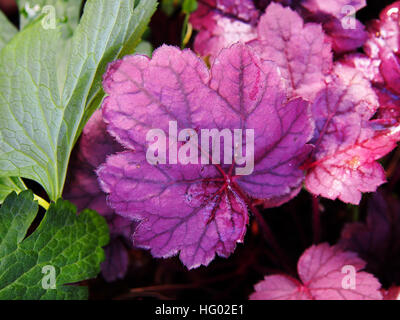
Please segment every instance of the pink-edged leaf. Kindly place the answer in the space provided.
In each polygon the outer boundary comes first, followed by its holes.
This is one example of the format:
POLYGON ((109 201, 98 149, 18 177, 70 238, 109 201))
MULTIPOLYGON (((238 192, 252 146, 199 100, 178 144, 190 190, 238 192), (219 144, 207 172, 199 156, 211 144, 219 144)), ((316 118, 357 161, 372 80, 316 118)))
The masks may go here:
POLYGON ((240 1, 238 0, 201 0, 197 10, 190 16, 190 21, 195 29, 199 31, 195 39, 194 48, 196 52, 203 56, 210 56, 212 62, 221 50, 237 42, 246 42, 256 38, 256 32, 255 25, 259 15, 258 11, 251 0, 240 1))
POLYGON ((395 93, 400 95, 400 27, 399 23, 400 15, 400 1, 397 1, 383 10, 380 15, 380 20, 373 21, 369 27, 369 38, 364 47, 364 49, 371 58, 379 61, 381 74, 384 79, 386 87, 395 93))
POLYGON ((255 49, 258 54, 264 59, 276 62, 279 66, 283 77, 286 82, 286 86, 290 89, 292 95, 298 95, 304 98, 312 100, 318 91, 323 88, 325 75, 330 71, 332 64, 331 46, 326 40, 324 33, 320 25, 312 23, 304 24, 302 18, 295 12, 276 3, 271 3, 268 7, 265 13, 261 18, 258 27, 258 38, 250 43, 255 49))
POLYGON ((373 59, 364 54, 358 53, 351 53, 353 54, 348 54, 343 57, 340 61, 341 64, 349 66, 356 69, 363 74, 365 78, 369 80, 373 83, 379 85, 383 84, 384 81, 380 73, 379 67, 380 65, 380 61, 376 59, 373 59))
MULTIPOLYGON (((142 56, 129 56, 111 65, 105 77, 104 87, 108 95, 103 105, 103 114, 108 126, 108 131, 130 150, 110 157, 98 171, 103 190, 109 194, 108 202, 119 214, 141 222, 133 237, 135 245, 149 249, 154 257, 169 257, 179 253, 181 261, 190 268, 206 265, 217 255, 227 258, 234 250, 237 242, 243 241, 248 221, 247 203, 249 198, 272 199, 290 195, 301 186, 305 174, 300 168, 299 155, 304 154, 313 131, 308 104, 301 99, 287 100, 277 66, 270 62, 262 62, 250 48, 239 43, 228 49, 224 49, 216 59, 210 72, 202 60, 189 50, 181 51, 177 48, 164 46, 155 51, 151 60, 142 56), (177 121, 178 130, 192 128, 200 135, 202 129, 254 130, 254 171, 248 175, 237 175, 232 165, 170 164, 150 164, 146 159, 145 153, 149 143, 145 140, 148 130, 156 128, 168 133, 170 121, 177 121)), ((169 140, 166 144, 169 152, 169 140)))
POLYGON ((78 146, 72 158, 68 174, 68 179, 63 197, 76 205, 79 211, 89 208, 96 211, 100 214, 105 217, 109 225, 111 238, 109 245, 105 247, 106 260, 101 265, 102 274, 106 281, 114 281, 124 276, 128 266, 128 258, 127 247, 123 243, 122 239, 126 240, 126 243, 131 243, 130 236, 138 224, 134 221, 116 215, 113 209, 108 206, 106 202, 106 195, 101 189, 97 180, 96 169, 101 163, 105 161, 107 156, 118 151, 122 151, 122 147, 108 134, 100 111, 96 111, 88 122, 84 129, 78 146))
POLYGON ((308 171, 305 183, 307 188, 311 193, 331 199, 338 198, 346 203, 358 204, 361 199, 362 192, 374 192, 378 186, 385 182, 385 174, 383 168, 376 161, 394 149, 399 138, 399 127, 383 128, 377 131, 374 122, 369 121, 376 111, 378 104, 377 98, 368 80, 363 77, 357 70, 338 64, 335 68, 335 72, 331 81, 327 83, 326 88, 321 91, 316 98, 312 108, 313 116, 316 122, 315 149, 313 163, 308 165, 308 171))
POLYGON ((360 21, 356 20, 354 28, 343 28, 342 21, 338 19, 331 19, 326 22, 322 24, 325 31, 331 40, 332 44, 332 48, 337 54, 341 54, 346 52, 350 52, 358 48, 362 47, 368 38, 368 34, 364 25, 360 21))
POLYGON ((310 300, 313 298, 306 289, 298 280, 286 275, 273 275, 269 276, 265 276, 264 280, 255 285, 255 292, 250 295, 250 300, 310 300))
POLYGON ((372 272, 380 278, 384 284, 388 286, 394 283, 400 284, 400 203, 395 199, 380 192, 377 192, 369 203, 366 223, 359 222, 347 224, 343 230, 340 243, 347 249, 358 253, 367 263, 367 267, 368 271, 372 272))
POLYGON ((354 53, 345 56, 340 61, 341 64, 347 65, 360 71, 364 76, 367 79, 372 82, 374 90, 378 98, 379 104, 379 108, 375 117, 377 120, 383 120, 388 124, 393 124, 399 123, 400 117, 400 97, 399 97, 385 87, 385 82, 381 74, 380 69, 381 60, 375 58, 371 58, 364 54, 354 53))
POLYGON ((314 15, 328 15, 333 16, 339 19, 343 18, 348 14, 348 10, 346 10, 346 6, 352 6, 356 12, 366 6, 366 0, 303 0, 300 4, 314 15))
POLYGON ((380 283, 374 276, 366 272, 361 271, 365 266, 365 262, 359 258, 355 253, 342 250, 339 246, 331 246, 325 243, 318 245, 314 245, 305 251, 299 259, 297 268, 300 281, 289 276, 281 275, 266 276, 264 280, 259 283, 255 286, 255 292, 250 297, 250 299, 259 300, 381 300, 382 296, 380 292, 380 283), (348 285, 346 276, 354 276, 353 281, 353 285, 348 285), (348 273, 351 268, 355 273, 348 273))
POLYGON ((367 5, 365 0, 306 0, 301 2, 301 6, 306 9, 305 17, 311 21, 322 23, 324 30, 332 43, 332 49, 339 54, 346 52, 350 52, 362 46, 368 38, 368 34, 365 29, 364 25, 359 21, 354 19, 353 14, 367 5))

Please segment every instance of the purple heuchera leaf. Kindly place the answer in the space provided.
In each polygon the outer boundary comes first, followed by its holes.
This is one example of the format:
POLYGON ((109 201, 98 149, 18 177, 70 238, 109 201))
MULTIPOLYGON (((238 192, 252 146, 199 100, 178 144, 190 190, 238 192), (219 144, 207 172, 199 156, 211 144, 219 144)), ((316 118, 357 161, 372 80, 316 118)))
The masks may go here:
POLYGON ((332 48, 334 52, 340 54, 353 51, 363 46, 363 45, 367 39, 368 35, 364 25, 360 21, 356 20, 354 22, 354 28, 343 28, 342 20, 337 19, 333 18, 323 23, 323 28, 326 33, 329 37, 332 44, 332 48))
POLYGON ((255 7, 252 0, 204 0, 199 2, 199 8, 190 16, 190 21, 199 32, 195 39, 194 48, 196 52, 203 56, 210 56, 211 61, 216 57, 221 50, 239 41, 244 42, 254 39, 256 35, 255 25, 259 16, 259 12, 255 7))
POLYGON ((383 10, 380 15, 380 20, 373 21, 369 27, 369 38, 364 47, 364 49, 369 57, 374 60, 378 61, 381 74, 384 80, 386 88, 392 91, 396 94, 400 94, 400 27, 399 23, 400 15, 400 1, 397 1, 383 10))
POLYGON ((361 192, 374 192, 378 186, 385 182, 385 175, 382 166, 376 161, 394 149, 399 138, 399 127, 383 128, 377 131, 374 122, 369 121, 376 111, 378 106, 377 98, 368 80, 356 70, 347 66, 337 64, 330 80, 327 80, 326 88, 321 91, 317 96, 312 107, 313 116, 316 123, 316 133, 314 139, 315 149, 313 162, 307 166, 309 170, 305 182, 307 188, 311 193, 331 199, 339 199, 348 203, 358 204, 361 199, 361 192))
POLYGON ((330 70, 332 65, 332 57, 330 44, 326 40, 321 26, 313 23, 305 24, 300 16, 289 8, 284 8, 281 4, 271 3, 264 14, 261 18, 258 27, 258 38, 250 43, 261 57, 266 60, 271 60, 277 63, 280 69, 282 76, 286 82, 286 86, 290 89, 292 95, 298 95, 304 98, 312 100, 324 85, 323 80, 330 70))
POLYGON ((374 84, 383 84, 383 79, 380 73, 379 67, 380 65, 380 61, 371 58, 364 54, 358 53, 352 53, 344 56, 340 61, 341 64, 346 65, 356 69, 363 74, 363 76, 374 84))
MULTIPOLYGON (((277 5, 289 6, 298 12, 298 16, 287 14, 265 17, 259 20, 261 12, 257 10, 253 2, 249 0, 244 1, 232 0, 199 1, 199 9, 191 16, 191 21, 195 29, 199 30, 194 47, 196 51, 203 56, 210 55, 212 60, 221 49, 239 41, 248 42, 254 39, 263 40, 269 40, 262 35, 264 26, 268 35, 277 31, 270 39, 282 38, 282 30, 296 29, 289 27, 294 23, 299 28, 299 21, 318 23, 323 29, 325 33, 325 39, 330 42, 333 50, 339 54, 353 51, 362 46, 368 38, 368 34, 363 24, 349 15, 345 8, 351 6, 355 12, 366 6, 366 2, 362 0, 342 0, 338 1, 314 0, 296 1, 286 0, 265 1, 262 5, 258 4, 259 10, 267 6, 267 11, 277 12, 277 5), (267 23, 268 19, 273 19, 277 28, 271 29, 271 25, 267 23), (258 37, 255 29, 258 23, 258 37)), ((329 51, 321 46, 320 53, 323 57, 327 57, 329 51)), ((304 31, 306 40, 310 40, 310 34, 313 30, 304 31)), ((317 42, 321 38, 320 31, 314 31, 317 42)), ((298 60, 304 57, 304 52, 299 52, 298 60)), ((311 41, 307 41, 298 47, 303 48, 311 41)), ((302 33, 302 27, 295 34, 302 33)), ((293 56, 294 51, 288 54, 293 56)))
POLYGON ((377 192, 369 202, 368 211, 368 215, 365 223, 358 222, 347 224, 343 230, 340 243, 347 249, 358 253, 367 263, 367 270, 377 275, 386 286, 400 283, 400 205, 398 201, 382 192, 377 192))
POLYGON ((374 276, 368 273, 360 271, 365 267, 365 262, 357 257, 356 253, 344 251, 338 246, 329 246, 329 244, 325 244, 315 245, 307 249, 299 259, 297 268, 300 281, 289 276, 285 275, 276 275, 266 276, 264 280, 258 283, 255 287, 255 291, 249 298, 253 300, 381 300, 382 296, 379 290, 381 285, 374 276), (355 288, 343 286, 343 281, 346 275, 342 270, 346 267, 352 266, 356 272, 355 277, 355 288))
POLYGON ((380 15, 380 20, 375 20, 368 26, 369 37, 368 41, 364 44, 364 49, 367 55, 361 54, 355 54, 347 55, 342 62, 354 67, 363 73, 365 77, 373 83, 374 88, 379 100, 379 109, 375 118, 384 121, 388 124, 395 124, 399 122, 400 110, 400 99, 399 95, 400 75, 400 62, 399 57, 400 35, 399 31, 400 27, 398 23, 400 17, 399 13, 400 5, 399 1, 384 9, 380 15))
POLYGON ((366 0, 302 0, 301 2, 302 6, 311 12, 315 15, 330 15, 340 19, 346 16, 347 12, 344 12, 343 8, 346 6, 351 6, 357 11, 365 7, 366 5, 366 0))
MULTIPOLYGON (((261 61, 250 48, 239 43, 228 49, 224 49, 216 59, 210 71, 202 60, 189 50, 181 51, 175 47, 164 46, 156 50, 151 60, 143 56, 129 56, 110 65, 104 79, 104 89, 108 95, 103 104, 103 116, 108 125, 108 131, 129 150, 109 157, 98 173, 103 190, 109 194, 108 203, 121 215, 140 221, 139 227, 133 235, 134 245, 150 249, 154 257, 169 257, 179 253, 181 261, 189 268, 208 265, 215 255, 227 257, 234 251, 237 242, 243 241, 248 221, 247 205, 251 198, 272 199, 290 195, 301 186, 304 175, 297 156, 303 154, 309 148, 306 144, 311 137, 313 129, 308 110, 308 103, 300 99, 287 100, 278 68, 274 63, 261 61), (168 133, 170 121, 176 121, 179 130, 192 127, 198 134, 203 129, 254 130, 254 171, 249 175, 236 175, 232 165, 172 164, 150 164, 146 159, 146 150, 149 144, 146 140, 147 131, 156 128, 168 133)), ((179 145, 186 146, 191 139, 179 145)), ((174 138, 166 143, 169 152, 169 144, 174 138)))
POLYGON ((106 259, 101 266, 103 277, 110 282, 122 277, 125 275, 128 265, 128 255, 126 247, 121 239, 125 239, 127 243, 130 243, 130 236, 136 226, 136 222, 119 216, 106 204, 106 196, 100 188, 95 171, 100 164, 105 161, 106 157, 111 154, 122 150, 122 148, 106 131, 105 125, 100 111, 96 111, 86 125, 79 143, 78 149, 72 158, 68 175, 69 179, 64 194, 64 198, 72 202, 78 207, 78 211, 88 208, 95 210, 100 214, 105 217, 109 225, 111 238, 110 243, 105 249, 106 259))
POLYGON ((363 24, 359 21, 354 19, 352 14, 366 6, 366 0, 305 0, 301 2, 301 6, 307 10, 304 14, 308 21, 312 21, 322 23, 324 29, 332 43, 332 49, 339 54, 355 50, 363 45, 367 39, 368 35, 363 24))

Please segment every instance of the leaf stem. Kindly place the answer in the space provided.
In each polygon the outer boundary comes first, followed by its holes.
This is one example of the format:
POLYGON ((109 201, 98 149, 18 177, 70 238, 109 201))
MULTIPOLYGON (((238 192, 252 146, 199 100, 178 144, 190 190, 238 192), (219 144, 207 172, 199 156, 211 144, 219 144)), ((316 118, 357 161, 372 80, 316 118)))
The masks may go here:
POLYGON ((40 197, 35 194, 34 195, 34 200, 39 202, 38 203, 38 204, 47 211, 49 209, 50 205, 47 201, 40 197))
POLYGON ((188 22, 187 26, 187 30, 185 36, 183 40, 183 43, 182 43, 184 47, 186 47, 190 40, 192 36, 193 32, 193 28, 192 24, 188 22))

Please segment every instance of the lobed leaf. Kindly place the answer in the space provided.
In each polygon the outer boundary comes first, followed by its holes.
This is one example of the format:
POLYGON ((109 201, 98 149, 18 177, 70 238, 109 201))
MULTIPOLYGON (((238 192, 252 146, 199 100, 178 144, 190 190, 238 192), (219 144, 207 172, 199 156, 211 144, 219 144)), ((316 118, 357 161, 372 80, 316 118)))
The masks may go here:
POLYGON ((286 201, 295 196, 301 187, 304 175, 299 166, 302 158, 298 156, 308 150, 307 142, 311 136, 313 127, 308 114, 308 103, 300 99, 287 100, 276 64, 263 62, 249 47, 238 44, 222 51, 209 71, 203 61, 189 50, 181 51, 173 47, 163 46, 155 51, 151 60, 143 56, 131 56, 111 64, 105 78, 104 87, 108 95, 103 104, 103 116, 108 126, 108 131, 128 150, 109 157, 98 173, 103 190, 109 194, 108 201, 112 208, 120 215, 140 221, 139 227, 133 235, 134 245, 149 249, 155 257, 169 257, 180 253, 180 258, 187 267, 192 268, 209 264, 216 254, 227 258, 234 250, 237 242, 243 241, 248 221, 247 205, 249 198, 272 199, 287 197, 286 201), (146 158, 146 151, 150 143, 146 139, 147 132, 154 127, 169 132, 169 121, 177 121, 178 129, 191 128, 200 133, 201 129, 243 129, 253 129, 255 136, 254 149, 255 171, 248 175, 237 176, 232 165, 208 165, 196 164, 150 164, 146 158))
POLYGON ((84 299, 88 297, 88 291, 86 287, 69 285, 97 276, 101 262, 104 258, 104 251, 100 248, 108 243, 108 228, 103 218, 93 211, 85 210, 77 217, 76 208, 67 201, 59 200, 51 205, 39 226, 33 233, 27 236, 28 229, 36 216, 38 208, 37 203, 33 201, 33 194, 29 191, 24 191, 17 196, 14 192, 8 197, 0 209, 0 299, 25 299, 29 300, 46 299, 84 299), (43 285, 44 268, 49 266, 55 269, 55 288, 46 289, 43 285))
POLYGON ((264 280, 258 283, 255 287, 255 291, 249 298, 253 300, 381 300, 380 284, 371 274, 361 271, 365 266, 365 262, 359 258, 355 253, 344 251, 338 246, 330 246, 325 243, 318 245, 314 245, 305 251, 300 258, 297 265, 300 281, 289 276, 285 275, 276 275, 266 276, 264 280), (354 277, 354 286, 344 286, 346 274, 343 267, 350 268, 354 268, 354 274, 347 274, 354 277))
POLYGON ((294 96, 298 95, 304 98, 312 101, 317 93, 323 88, 325 76, 330 72, 332 65, 331 45, 326 41, 324 33, 321 26, 317 24, 311 23, 304 24, 303 19, 295 12, 277 3, 271 3, 264 14, 260 19, 258 26, 258 38, 249 43, 264 60, 271 60, 277 63, 284 79, 288 90, 294 96))
POLYGON ((378 100, 369 82, 356 70, 343 65, 337 64, 333 78, 317 96, 313 105, 313 114, 316 124, 316 133, 314 139, 315 148, 314 157, 309 165, 305 184, 308 190, 316 195, 321 195, 330 199, 338 198, 346 203, 359 204, 362 192, 374 192, 378 186, 386 181, 384 171, 381 165, 376 161, 394 149, 399 138, 399 130, 398 126, 387 128, 376 128, 374 122, 369 121, 378 109, 378 100))

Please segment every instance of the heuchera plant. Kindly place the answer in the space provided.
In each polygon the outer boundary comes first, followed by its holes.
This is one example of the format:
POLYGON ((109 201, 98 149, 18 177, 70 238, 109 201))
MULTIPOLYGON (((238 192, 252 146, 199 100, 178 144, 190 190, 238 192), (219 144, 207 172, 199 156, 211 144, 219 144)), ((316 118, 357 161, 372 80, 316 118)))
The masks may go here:
MULTIPOLYGON (((154 258, 179 257, 182 274, 203 267, 205 273, 214 265, 231 256, 247 236, 265 236, 261 251, 235 272, 242 274, 257 259, 256 273, 265 277, 251 280, 247 294, 253 300, 327 300, 400 299, 400 206, 394 191, 400 176, 398 168, 399 152, 390 155, 400 139, 400 0, 383 9, 379 17, 364 26, 354 15, 366 7, 366 0, 234 0, 162 1, 161 9, 170 18, 178 15, 182 21, 182 48, 165 44, 152 51, 151 44, 142 40, 150 19, 156 8, 156 0, 87 0, 81 17, 81 0, 47 1, 63 19, 56 20, 56 28, 44 28, 48 22, 38 10, 46 1, 33 1, 38 6, 34 11, 24 0, 20 0, 21 23, 19 31, 0 13, 0 203, 0 299, 65 299, 88 298, 87 287, 64 285, 93 278, 99 271, 106 282, 122 281, 129 272, 132 255, 146 248, 154 258), (303 235, 302 251, 288 256, 287 244, 279 242, 272 229, 265 214, 300 198, 306 198, 312 208, 314 244, 307 240, 297 216, 298 233, 303 235), (320 218, 327 207, 334 207, 334 224, 325 229, 340 229, 334 237, 323 237, 320 218), (57 289, 51 292, 40 286, 42 267, 54 266, 57 289), (261 265, 265 254, 274 267, 261 265), (43 209, 44 219, 37 218, 39 204, 43 209), (139 42, 146 54, 135 54, 139 42)), ((156 269, 157 281, 162 281, 168 271, 156 269)), ((291 211, 309 211, 307 206, 291 211)), ((244 244, 242 250, 252 250, 244 244)))

